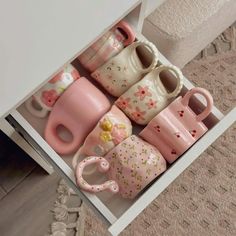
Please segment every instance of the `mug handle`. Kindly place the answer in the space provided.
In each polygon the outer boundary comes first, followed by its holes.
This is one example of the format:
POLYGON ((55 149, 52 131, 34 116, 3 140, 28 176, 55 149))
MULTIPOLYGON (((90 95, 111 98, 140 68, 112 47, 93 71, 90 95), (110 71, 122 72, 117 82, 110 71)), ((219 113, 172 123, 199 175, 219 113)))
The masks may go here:
POLYGON ((160 75, 161 72, 166 70, 169 71, 173 72, 177 80, 177 84, 176 87, 173 92, 165 94, 167 98, 169 98, 176 97, 179 93, 181 90, 183 86, 183 75, 180 69, 177 67, 173 65, 162 65, 157 68, 157 70, 158 76, 156 80, 155 78, 156 87, 161 87, 162 91, 165 91, 165 87, 161 80, 159 75, 160 75), (158 80, 158 84, 157 82, 158 80))
MULTIPOLYGON (((141 70, 142 74, 143 73, 147 73, 149 72, 156 67, 158 60, 158 51, 155 45, 149 41, 145 40, 141 41, 138 41, 133 43, 132 46, 133 46, 131 54, 131 60, 134 58, 132 57, 135 52, 135 51, 137 47, 142 45, 143 46, 147 48, 151 51, 152 55, 153 59, 152 57, 152 62, 148 68, 142 69, 141 70)), ((133 63, 135 66, 134 60, 133 63)), ((136 69, 138 69, 140 70, 139 68, 136 69)))
POLYGON ((32 97, 30 97, 25 103, 25 105, 28 111, 33 115, 37 117, 42 118, 46 117, 49 111, 43 107, 32 97), (41 108, 40 110, 36 109, 33 105, 33 102, 36 102, 39 107, 41 108))
POLYGON ((213 99, 210 93, 206 89, 198 87, 195 87, 188 91, 182 99, 182 101, 181 101, 184 106, 188 106, 191 96, 197 93, 203 95, 207 102, 207 105, 205 109, 204 109, 202 113, 201 113, 196 116, 196 120, 199 122, 203 120, 210 114, 213 107, 213 99))
POLYGON ((121 21, 114 27, 119 30, 120 29, 124 31, 126 33, 127 37, 123 42, 124 46, 126 46, 134 42, 135 38, 135 34, 133 30, 130 26, 129 24, 124 21, 121 21))
POLYGON ((57 127, 62 124, 58 121, 52 122, 49 117, 49 119, 47 125, 45 129, 44 134, 45 139, 52 148, 58 153, 64 155, 69 154, 75 151, 78 147, 78 143, 82 142, 81 141, 81 137, 72 132, 75 130, 72 130, 67 127, 63 124, 67 130, 68 129, 71 132, 72 136, 72 141, 70 142, 63 141, 59 136, 57 131, 57 127))
POLYGON ((107 172, 108 171, 110 167, 109 163, 105 158, 101 157, 92 156, 86 158, 77 165, 75 172, 76 178, 76 182, 79 187, 84 190, 90 192, 95 193, 100 192, 106 190, 108 190, 113 193, 117 193, 119 191, 119 187, 116 181, 112 180, 107 181, 102 184, 98 185, 91 185, 86 182, 82 176, 84 168, 89 165, 93 164, 97 164, 98 166, 98 170, 103 173, 107 172))
MULTIPOLYGON (((79 161, 80 155, 81 155, 81 151, 82 147, 80 148, 79 149, 74 156, 72 160, 72 166, 74 170, 75 170, 79 161)), ((93 174, 96 170, 96 166, 93 166, 92 168, 88 170, 84 170, 83 173, 85 175, 89 175, 93 174)))

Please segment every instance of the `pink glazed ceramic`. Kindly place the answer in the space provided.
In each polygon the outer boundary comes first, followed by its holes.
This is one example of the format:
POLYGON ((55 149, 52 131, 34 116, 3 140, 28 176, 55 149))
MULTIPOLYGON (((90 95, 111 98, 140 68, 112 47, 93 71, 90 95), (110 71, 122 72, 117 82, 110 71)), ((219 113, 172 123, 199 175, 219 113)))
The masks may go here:
POLYGON ((37 117, 42 118, 46 117, 49 111, 51 111, 56 101, 69 86, 80 77, 79 72, 70 64, 66 65, 63 70, 54 77, 46 84, 34 94, 31 98, 27 100, 25 104, 28 111, 33 115, 37 117))
MULTIPOLYGON (((75 155, 72 163, 74 168, 75 168, 79 159, 83 159, 88 156, 92 156, 96 155, 103 156, 109 151, 125 139, 132 135, 132 126, 130 120, 126 116, 120 109, 115 106, 112 106, 111 110, 102 117, 94 129, 90 133, 85 140, 83 145, 78 151, 75 155)), ((91 170, 88 172, 91 173, 91 170)))
POLYGON ((151 121, 146 127, 139 135, 151 144, 157 147, 167 161, 171 163, 177 159, 181 155, 208 130, 206 126, 202 122, 210 113, 212 109, 213 105, 213 101, 212 97, 208 91, 202 88, 193 88, 187 92, 183 98, 180 96, 154 118, 151 121), (196 115, 188 105, 190 99, 192 95, 197 93, 203 95, 207 101, 207 105, 204 111, 200 114, 196 115))
POLYGON ((111 30, 106 33, 98 40, 84 52, 78 57, 79 60, 83 66, 91 72, 95 71, 97 68, 101 66, 112 57, 119 53, 124 47, 130 44, 135 40, 135 36, 134 32, 130 26, 124 21, 120 21, 117 25, 114 26, 111 30))
POLYGON ((158 58, 158 53, 157 49, 154 44, 148 41, 138 41, 140 42, 135 42, 124 49, 117 55, 106 62, 103 66, 100 67, 90 75, 96 80, 113 96, 118 97, 134 84, 140 80, 144 75, 154 69, 157 64, 158 58), (140 55, 139 51, 150 52, 152 57, 148 64, 144 63, 144 55, 146 54, 140 55))
POLYGON ((99 90, 85 78, 81 76, 81 78, 71 85, 63 94, 58 100, 52 110, 49 117, 45 130, 45 139, 53 149, 57 152, 61 154, 68 154, 73 152, 77 150, 84 140, 84 139, 92 129, 100 118, 108 111, 110 107, 110 103, 103 93, 99 90), (64 126, 72 135, 72 140, 69 142, 63 141, 60 137, 57 129, 60 125, 64 126))
POLYGON ((181 90, 183 85, 183 76, 181 71, 177 67, 169 65, 171 66, 160 66, 153 70, 149 73, 141 80, 135 84, 119 97, 115 104, 121 109, 134 121, 138 124, 145 125, 156 115, 162 110, 171 102, 174 97, 176 97, 181 90), (177 82, 176 88, 173 92, 169 93, 164 85, 161 80, 160 75, 161 71, 171 71, 175 75, 177 82))
POLYGON ((109 190, 113 193, 119 192, 120 195, 125 198, 132 198, 136 197, 138 193, 142 190, 153 180, 159 175, 166 170, 166 162, 158 150, 153 146, 147 143, 138 137, 134 135, 132 135, 119 144, 109 152, 107 153, 105 157, 98 157, 94 156, 85 158, 84 160, 77 165, 76 172, 76 177, 78 186, 84 190, 95 193, 100 191, 109 190), (105 172, 109 180, 103 184, 99 185, 91 185, 86 182, 82 177, 84 168, 89 165, 97 162, 99 171, 105 172))

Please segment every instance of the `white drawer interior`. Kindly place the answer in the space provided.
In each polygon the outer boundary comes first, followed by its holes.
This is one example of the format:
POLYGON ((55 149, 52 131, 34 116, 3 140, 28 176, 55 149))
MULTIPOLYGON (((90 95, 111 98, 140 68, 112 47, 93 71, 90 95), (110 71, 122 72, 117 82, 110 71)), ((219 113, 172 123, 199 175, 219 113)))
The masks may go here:
MULTIPOLYGON (((186 155, 190 155, 193 152, 191 148, 175 162, 168 166, 168 170, 160 176, 152 183, 151 187, 146 188, 136 199, 132 200, 123 199, 118 194, 114 195, 108 192, 104 192, 94 195, 82 192, 77 188, 77 192, 84 196, 104 217, 112 226, 111 231, 114 235, 131 222, 134 217, 140 213, 145 207, 149 203, 174 180, 168 177, 173 171, 173 176, 178 176, 183 170, 179 170, 177 169, 181 162, 185 163, 184 170, 195 158, 185 162, 186 155), (133 209, 138 203, 140 207, 136 207, 137 211, 133 209), (151 190, 152 198, 147 198, 150 194, 151 190), (119 220, 121 220, 121 226, 118 225, 119 220), (144 202, 139 200, 144 198, 144 202), (157 188, 161 191, 156 191, 157 188)), ((71 184, 75 189, 74 173, 71 167, 71 160, 73 155, 65 156, 59 156, 45 141, 43 137, 44 129, 48 118, 43 119, 32 116, 26 109, 24 104, 21 104, 12 114, 14 118, 24 129, 39 145, 42 149, 62 171, 71 184)), ((210 131, 224 116, 215 106, 212 112, 204 122, 210 131)), ((115 100, 105 92, 90 76, 80 65, 76 59, 73 64, 79 71, 82 76, 84 76, 97 86, 109 97, 111 101, 115 100)), ((201 97, 196 97, 190 101, 192 109, 198 112, 204 108, 204 105, 201 100, 201 97)), ((96 173, 89 179, 93 183, 104 182, 105 177, 100 174, 96 173)), ((184 81, 184 86, 181 92, 183 94, 194 86, 190 83, 186 78, 184 81)), ((160 56, 160 64, 170 64, 161 54, 160 56)), ((134 126, 134 133, 138 134, 143 127, 139 126, 134 126)), ((167 81, 172 76, 168 75, 167 77, 167 81)), ((144 38, 141 34, 138 38, 144 38)), ((170 86, 174 86, 171 83, 170 86)))
MULTIPOLYGON (((116 217, 120 217, 134 202, 136 200, 129 200, 121 198, 117 193, 117 195, 113 195, 107 192, 103 192, 95 195, 109 208, 109 209, 116 217)), ((31 115, 26 109, 23 103, 17 110, 30 124, 40 135, 43 138, 44 131, 47 120, 47 118, 41 119, 42 118, 37 118, 31 115)), ((209 129, 215 125, 218 121, 218 118, 212 113, 209 117, 205 122, 205 123, 209 129)), ((98 86, 90 77, 90 75, 81 67, 77 61, 72 64, 74 64, 79 71, 81 75, 82 75, 89 79, 90 81, 98 86)), ((192 102, 192 107, 199 110, 205 106, 197 99, 193 99, 192 102)), ((93 184, 94 181, 99 179, 99 182, 103 182, 105 178, 98 174, 94 174, 90 180, 93 184)), ((73 155, 67 156, 61 156, 62 158, 69 166, 71 168, 71 160, 73 155)), ((143 127, 141 126, 134 126, 134 134, 138 134, 143 127)), ((182 90, 182 94, 187 91, 186 85, 182 90)), ((112 102, 114 99, 106 93, 112 102)), ((71 169, 71 172, 73 176, 73 170, 71 169)))

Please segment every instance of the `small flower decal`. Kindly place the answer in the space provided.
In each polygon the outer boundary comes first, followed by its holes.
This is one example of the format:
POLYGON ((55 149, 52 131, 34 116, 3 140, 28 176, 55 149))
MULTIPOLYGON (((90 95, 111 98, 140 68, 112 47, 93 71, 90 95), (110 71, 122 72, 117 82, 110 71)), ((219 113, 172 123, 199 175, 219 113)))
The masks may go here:
POLYGON ((52 107, 55 103, 58 97, 58 95, 56 91, 57 90, 52 89, 51 90, 47 90, 42 92, 42 96, 41 99, 43 103, 49 107, 52 107))
POLYGON ((116 145, 123 141, 124 139, 128 137, 126 130, 126 126, 122 124, 118 125, 117 123, 115 126, 114 124, 113 130, 112 128, 111 134, 113 138, 113 141, 115 144, 116 145))
POLYGON ((148 91, 148 89, 149 91, 148 86, 142 87, 139 85, 138 87, 138 91, 135 93, 134 94, 135 96, 140 98, 141 101, 147 96, 151 97, 153 95, 148 91))
POLYGON ((147 113, 145 111, 141 111, 137 106, 135 109, 135 112, 131 113, 131 115, 135 121, 144 120, 145 120, 143 116, 147 113))
POLYGON ((108 119, 104 119, 101 123, 100 121, 100 126, 102 130, 107 131, 111 131, 113 127, 113 126, 112 122, 108 119))
POLYGON ((128 98, 124 98, 121 96, 116 102, 116 103, 121 109, 125 109, 130 108, 131 109, 132 108, 130 104, 130 100, 132 99, 128 98))
POLYGON ((149 99, 149 100, 146 104, 149 110, 153 108, 157 108, 156 103, 157 105, 157 101, 152 100, 154 99, 149 99))
POLYGON ((112 137, 110 132, 108 131, 103 131, 100 133, 100 137, 103 142, 107 142, 112 141, 112 137))
POLYGON ((64 72, 62 71, 60 72, 54 77, 48 82, 52 84, 53 84, 61 80, 61 78, 64 72))

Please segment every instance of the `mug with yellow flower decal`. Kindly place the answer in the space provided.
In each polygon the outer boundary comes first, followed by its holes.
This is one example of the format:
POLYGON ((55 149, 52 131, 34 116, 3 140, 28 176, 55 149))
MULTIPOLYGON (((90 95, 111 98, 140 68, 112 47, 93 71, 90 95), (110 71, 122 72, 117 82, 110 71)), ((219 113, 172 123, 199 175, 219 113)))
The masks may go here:
MULTIPOLYGON (((176 97, 181 90, 183 85, 183 76, 181 71, 176 67, 172 65, 167 66, 162 66, 158 67, 149 73, 141 80, 135 84, 124 93, 118 99, 115 103, 119 108, 125 112, 127 116, 138 124, 145 125, 170 103, 174 97, 176 97), (176 77, 171 77, 171 83, 174 84, 176 83, 174 91, 169 92, 162 80, 161 73, 165 71, 170 72, 176 77)), ((163 77, 163 81, 167 79, 167 77, 163 77)))
POLYGON ((134 135, 132 135, 124 140, 111 150, 103 157, 95 156, 91 156, 86 158, 77 165, 75 173, 77 185, 83 190, 94 193, 107 190, 113 193, 119 193, 124 198, 134 198, 152 181, 163 172, 166 170, 166 161, 158 150, 158 149, 134 135), (98 170, 106 174, 109 180, 102 184, 96 185, 91 185, 83 178, 84 168, 93 164, 97 164, 98 170))
MULTIPOLYGON (((103 156, 109 151, 121 142, 132 134, 132 126, 130 121, 122 111, 114 105, 113 105, 110 111, 103 116, 100 120, 96 126, 90 133, 85 140, 83 146, 78 150, 73 159, 72 163, 74 168, 75 168, 79 159, 83 159, 88 156, 98 155, 103 156)), ((90 168, 87 174, 93 172, 90 168)))

